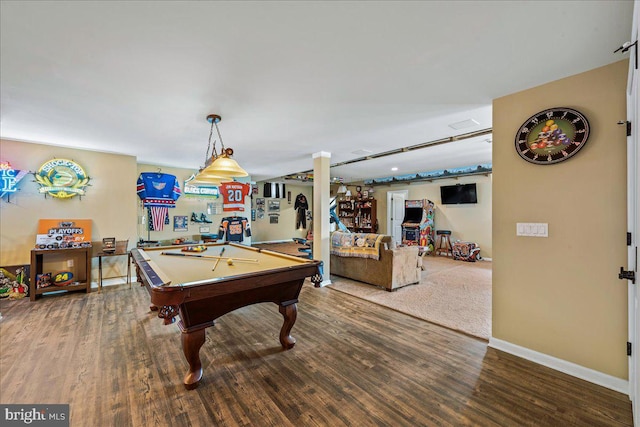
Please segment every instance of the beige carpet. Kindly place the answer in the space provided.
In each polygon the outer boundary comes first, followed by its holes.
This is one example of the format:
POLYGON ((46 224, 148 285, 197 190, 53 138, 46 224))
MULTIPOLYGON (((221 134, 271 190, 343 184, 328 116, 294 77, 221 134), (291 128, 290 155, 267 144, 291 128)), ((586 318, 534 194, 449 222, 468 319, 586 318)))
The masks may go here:
POLYGON ((470 263, 440 256, 432 257, 424 257, 425 266, 420 283, 404 287, 392 292, 370 285, 333 275, 331 277, 332 283, 329 288, 346 293, 377 304, 477 337, 488 340, 491 332, 491 295, 492 267, 489 261, 470 263))

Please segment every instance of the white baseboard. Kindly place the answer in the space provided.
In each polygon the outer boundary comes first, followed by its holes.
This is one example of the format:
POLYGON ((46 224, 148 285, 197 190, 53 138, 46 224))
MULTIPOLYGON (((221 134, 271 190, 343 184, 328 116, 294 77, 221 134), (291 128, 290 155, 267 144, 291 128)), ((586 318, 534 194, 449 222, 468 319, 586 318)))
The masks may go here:
POLYGON ((252 244, 262 244, 281 243, 291 243, 294 241, 291 239, 288 239, 284 240, 274 240, 268 241, 252 242, 252 244))
POLYGON ((629 396, 629 385, 628 381, 612 376, 557 358, 517 345, 498 339, 491 337, 488 346, 534 362, 567 374, 590 382, 624 394, 629 396))
POLYGON ((324 280, 320 283, 320 287, 328 286, 328 285, 332 284, 331 280, 329 279, 325 280, 324 280))

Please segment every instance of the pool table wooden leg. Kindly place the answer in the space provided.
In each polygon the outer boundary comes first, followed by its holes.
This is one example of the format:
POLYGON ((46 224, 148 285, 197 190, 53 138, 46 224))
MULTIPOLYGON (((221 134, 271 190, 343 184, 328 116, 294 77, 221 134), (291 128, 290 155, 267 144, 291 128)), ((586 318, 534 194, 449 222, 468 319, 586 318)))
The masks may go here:
POLYGON ((199 353, 200 349, 205 341, 205 327, 191 332, 182 332, 181 340, 182 342, 183 351, 189 365, 189 370, 184 379, 184 384, 186 389, 191 390, 197 388, 202 376, 202 367, 199 353))
POLYGON ((295 323, 297 316, 297 304, 293 303, 285 306, 281 305, 279 307, 279 312, 283 315, 284 319, 283 325, 281 329, 279 338, 281 344, 284 349, 291 349, 295 345, 296 341, 290 334, 292 328, 295 323))

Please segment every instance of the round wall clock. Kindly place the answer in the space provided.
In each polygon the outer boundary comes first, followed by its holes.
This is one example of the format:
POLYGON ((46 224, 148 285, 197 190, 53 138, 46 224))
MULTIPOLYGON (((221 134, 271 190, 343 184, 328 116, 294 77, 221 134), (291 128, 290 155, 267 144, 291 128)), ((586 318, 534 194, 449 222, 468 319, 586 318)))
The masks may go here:
POLYGON ((589 135, 589 124, 585 116, 579 112, 570 108, 558 107, 542 111, 528 118, 517 132, 515 140, 515 148, 519 155, 525 160, 535 164, 551 164, 561 162, 575 155, 585 144, 589 135))

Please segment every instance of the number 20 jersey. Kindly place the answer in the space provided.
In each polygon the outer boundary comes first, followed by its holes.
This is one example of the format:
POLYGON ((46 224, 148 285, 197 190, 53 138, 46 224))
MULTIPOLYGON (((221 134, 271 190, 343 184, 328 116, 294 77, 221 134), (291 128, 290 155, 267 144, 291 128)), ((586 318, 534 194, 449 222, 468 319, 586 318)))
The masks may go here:
POLYGON ((227 182, 221 184, 219 188, 223 199, 223 211, 244 211, 245 197, 250 194, 251 188, 249 184, 237 182, 227 182))

